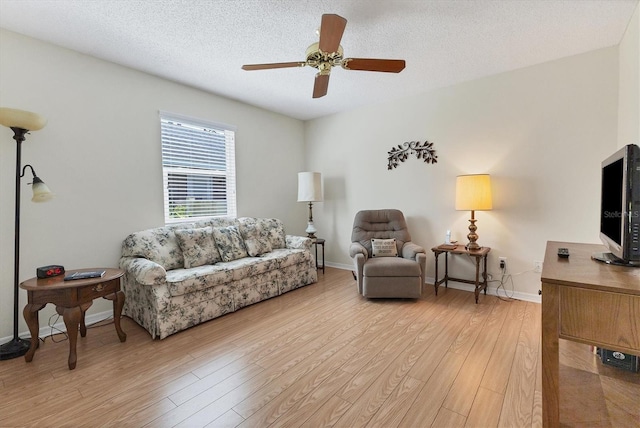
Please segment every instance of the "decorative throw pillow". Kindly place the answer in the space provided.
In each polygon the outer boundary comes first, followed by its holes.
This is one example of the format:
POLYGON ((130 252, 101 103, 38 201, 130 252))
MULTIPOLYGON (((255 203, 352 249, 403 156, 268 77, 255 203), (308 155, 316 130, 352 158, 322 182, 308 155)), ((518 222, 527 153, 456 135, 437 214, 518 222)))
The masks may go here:
POLYGON ((222 260, 213 238, 213 227, 203 227, 205 228, 187 229, 178 229, 174 231, 179 245, 182 251, 184 260, 184 267, 189 268, 216 263, 222 260))
POLYGON ((227 226, 229 227, 213 228, 213 234, 216 245, 223 261, 228 262, 248 256, 245 246, 237 226, 227 226))
POLYGON ((250 256, 255 257, 272 251, 272 246, 269 237, 269 229, 262 219, 248 218, 239 219, 240 223, 239 229, 247 251, 250 256))
POLYGON ((386 239, 376 239, 371 239, 372 251, 372 257, 397 257, 396 238, 386 239))

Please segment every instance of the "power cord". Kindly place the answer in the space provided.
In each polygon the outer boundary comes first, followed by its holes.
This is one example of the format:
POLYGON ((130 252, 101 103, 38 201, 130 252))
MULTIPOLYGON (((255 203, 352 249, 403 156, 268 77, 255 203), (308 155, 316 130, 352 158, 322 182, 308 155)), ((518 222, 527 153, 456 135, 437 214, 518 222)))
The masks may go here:
POLYGON ((57 324, 60 318, 60 314, 57 313, 50 316, 48 323, 50 330, 50 334, 41 339, 44 344, 46 338, 51 338, 52 343, 59 343, 68 340, 68 336, 66 332, 55 327, 55 324, 57 324), (64 337, 61 339, 55 340, 55 336, 61 333, 64 337), (52 323, 52 318, 56 317, 54 321, 52 323))
POLYGON ((535 271, 533 269, 520 272, 512 274, 507 274, 506 266, 501 269, 501 280, 494 280, 500 283, 496 288, 496 296, 501 300, 506 301, 510 301, 519 300, 512 297, 515 293, 515 289, 513 277, 516 276, 535 271), (505 286, 507 283, 511 283, 511 295, 509 295, 507 290, 505 286), (499 296, 499 292, 500 288, 502 288, 504 292, 504 297, 499 296))
MULTIPOLYGON (((53 343, 59 343, 68 340, 68 335, 66 331, 61 330, 55 326, 58 322, 60 318, 60 314, 57 313, 50 316, 48 323, 48 327, 50 328, 50 334, 42 338, 38 339, 44 343, 47 338, 50 338, 53 343), (60 334, 64 337, 60 339, 55 339, 55 335, 56 336, 60 334), (54 321, 51 320, 56 317, 54 321)), ((88 329, 100 327, 114 323, 113 316, 109 316, 105 318, 92 323, 86 326, 88 329)))

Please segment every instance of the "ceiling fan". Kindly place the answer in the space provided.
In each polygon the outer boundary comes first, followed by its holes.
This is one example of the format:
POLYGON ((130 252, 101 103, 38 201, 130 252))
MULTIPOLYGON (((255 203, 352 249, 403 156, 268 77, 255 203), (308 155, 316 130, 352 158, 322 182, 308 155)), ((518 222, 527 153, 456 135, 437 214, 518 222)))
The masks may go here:
POLYGON ((331 68, 339 65, 346 70, 355 70, 398 73, 405 68, 405 60, 391 59, 347 58, 343 58, 343 49, 340 42, 348 20, 336 14, 323 14, 320 27, 319 42, 314 43, 307 48, 305 61, 292 62, 242 65, 242 69, 247 71, 282 68, 311 66, 318 69, 315 79, 313 94, 313 98, 320 98, 327 94, 329 80, 331 68))

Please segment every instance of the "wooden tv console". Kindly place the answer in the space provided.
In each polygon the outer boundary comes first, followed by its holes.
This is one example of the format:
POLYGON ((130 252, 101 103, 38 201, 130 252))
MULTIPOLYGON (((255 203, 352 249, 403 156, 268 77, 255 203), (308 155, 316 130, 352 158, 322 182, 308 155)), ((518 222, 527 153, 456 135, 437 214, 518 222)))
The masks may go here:
POLYGON ((542 393, 543 427, 560 427, 559 408, 559 338, 566 339, 635 355, 640 355, 640 268, 635 268, 605 264, 591 259, 593 253, 605 251, 602 245, 559 242, 548 241, 547 245, 542 274, 542 393), (565 259, 558 257, 557 252, 560 247, 569 248, 570 257, 565 259))

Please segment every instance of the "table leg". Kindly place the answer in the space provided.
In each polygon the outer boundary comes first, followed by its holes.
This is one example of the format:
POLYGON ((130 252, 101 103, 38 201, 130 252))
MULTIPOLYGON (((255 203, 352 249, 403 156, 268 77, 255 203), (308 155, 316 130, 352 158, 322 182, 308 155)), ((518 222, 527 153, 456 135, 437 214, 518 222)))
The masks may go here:
POLYGON ((487 255, 484 256, 483 269, 483 279, 484 293, 486 296, 487 292, 487 288, 488 286, 487 279, 487 255))
POLYGON ((124 292, 120 290, 115 293, 115 300, 113 301, 114 309, 114 323, 118 337, 121 342, 126 342, 126 335, 121 328, 120 320, 124 303, 125 297, 124 292))
POLYGON ((30 345, 29 349, 25 355, 25 362, 31 362, 34 356, 35 352, 39 345, 39 322, 38 311, 44 307, 44 304, 36 304, 28 303, 23 310, 23 315, 29 329, 31 337, 30 341, 30 345))
POLYGON ((478 302, 480 291, 479 274, 480 266, 480 257, 475 257, 476 264, 475 283, 475 290, 474 290, 476 305, 478 302))
POLYGON ((78 331, 82 313, 82 309, 78 306, 70 308, 63 308, 59 306, 55 308, 58 314, 62 314, 66 328, 69 341, 69 349, 70 349, 68 361, 68 366, 70 370, 74 369, 76 366, 77 356, 76 351, 78 331))
POLYGON ((560 299, 558 286, 543 283, 542 282, 542 402, 542 409, 543 427, 557 427, 560 425, 559 410, 559 309, 560 299))
POLYGON ((80 333, 81 337, 86 337, 87 329, 85 321, 85 317, 86 311, 84 310, 81 311, 80 326, 80 333))
POLYGON ((448 288, 448 254, 450 253, 446 252, 445 253, 445 274, 444 278, 445 282, 445 288, 448 288))
POLYGON ((438 282, 438 258, 440 254, 439 252, 434 252, 435 260, 435 274, 434 287, 436 297, 438 293, 439 280, 438 282))

